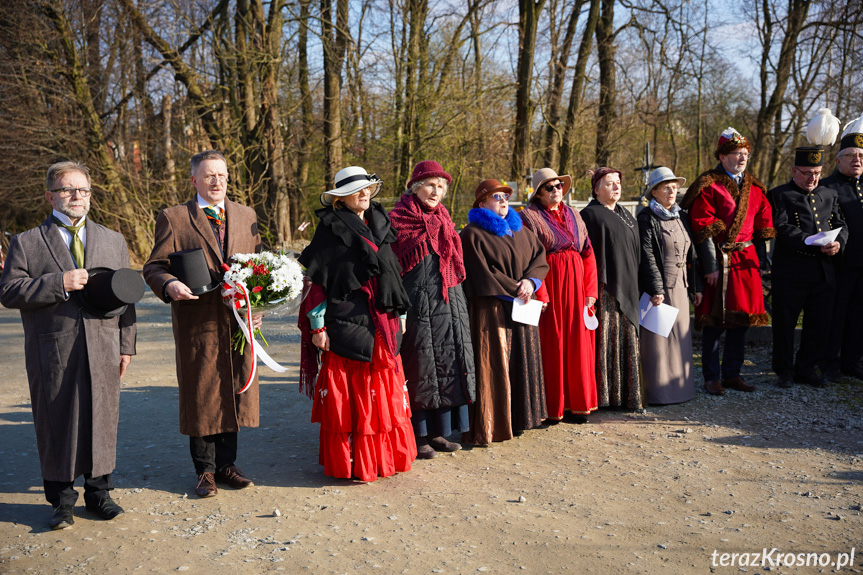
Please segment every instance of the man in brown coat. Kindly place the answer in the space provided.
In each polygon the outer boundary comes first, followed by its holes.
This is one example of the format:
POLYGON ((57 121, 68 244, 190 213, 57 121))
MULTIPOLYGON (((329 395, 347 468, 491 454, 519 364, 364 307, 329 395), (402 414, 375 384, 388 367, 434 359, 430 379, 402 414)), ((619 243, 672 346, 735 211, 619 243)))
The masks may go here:
POLYGON ((194 155, 191 160, 191 182, 197 193, 187 203, 167 208, 158 215, 155 228, 155 245, 144 267, 144 278, 155 294, 171 304, 179 396, 180 433, 190 436, 190 451, 198 479, 195 491, 199 497, 211 497, 217 495, 216 481, 237 489, 254 485, 235 465, 237 453, 237 436, 240 426, 257 427, 259 422, 259 396, 256 381, 242 394, 237 393, 248 379, 254 359, 251 353, 240 354, 232 348, 231 337, 238 326, 229 307, 224 304, 218 289, 197 295, 172 273, 169 257, 174 252, 202 248, 212 281, 219 285, 222 272, 220 266, 234 254, 259 252, 261 244, 254 210, 226 199, 228 176, 225 158, 220 152, 211 150, 194 155))
POLYGON ((0 304, 20 310, 25 333, 25 354, 34 423, 46 499, 52 504, 53 512, 49 525, 53 530, 68 527, 74 523, 74 506, 78 496, 73 483, 78 476, 84 475, 85 507, 104 519, 112 519, 124 511, 108 495, 113 487, 111 477, 115 464, 121 378, 135 352, 136 331, 134 305, 121 307, 106 315, 97 313, 82 304, 79 298, 90 278, 89 268, 129 268, 129 254, 124 237, 94 222, 88 216, 91 192, 89 171, 85 165, 62 161, 49 167, 46 180, 46 198, 54 210, 40 226, 21 233, 12 239, 0 283, 0 304))

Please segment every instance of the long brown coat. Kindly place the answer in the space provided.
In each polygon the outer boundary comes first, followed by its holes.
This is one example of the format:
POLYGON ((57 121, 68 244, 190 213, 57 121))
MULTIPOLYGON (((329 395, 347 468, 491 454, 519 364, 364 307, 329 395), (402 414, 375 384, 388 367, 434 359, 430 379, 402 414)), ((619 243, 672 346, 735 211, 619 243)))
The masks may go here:
MULTIPOLYGON (((245 393, 237 395, 247 379, 252 367, 253 357, 248 351, 243 355, 232 350, 230 339, 238 326, 229 307, 224 304, 218 289, 193 300, 171 302, 179 397, 179 420, 181 434, 199 437, 218 433, 238 431, 240 426, 257 427, 259 423, 259 392, 256 379, 245 393)), ((176 278, 170 273, 168 256, 173 252, 202 247, 213 279, 221 277, 222 255, 211 226, 194 196, 188 203, 162 210, 156 221, 154 249, 144 267, 144 279, 157 296, 167 301, 164 289, 167 282, 176 278)), ((237 253, 254 253, 260 249, 261 243, 254 210, 231 201, 225 200, 227 257, 237 253)))
MULTIPOLYGON (((72 481, 84 472, 97 476, 113 472, 115 465, 120 389, 119 367, 121 354, 134 355, 136 335, 134 306, 130 306, 122 316, 104 319, 94 316, 80 308, 73 298, 67 299, 63 286, 63 272, 73 270, 76 266, 58 228, 49 217, 38 227, 19 234, 12 239, 0 284, 0 301, 5 307, 20 309, 25 335, 25 356, 37 442, 43 479, 54 481, 72 481)), ((124 237, 88 219, 86 225, 85 268, 105 267, 114 269, 129 268, 129 254, 124 237)))

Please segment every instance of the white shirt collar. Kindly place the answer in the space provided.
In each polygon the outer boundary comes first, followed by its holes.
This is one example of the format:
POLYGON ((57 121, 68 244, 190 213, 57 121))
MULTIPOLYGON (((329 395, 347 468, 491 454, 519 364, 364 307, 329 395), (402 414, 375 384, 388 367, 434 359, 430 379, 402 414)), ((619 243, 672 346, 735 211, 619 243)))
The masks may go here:
MULTIPOLYGON (((196 194, 198 206, 202 209, 212 205, 201 197, 199 194, 196 194)), ((214 205, 219 208, 223 211, 225 211, 225 201, 224 199, 221 201, 214 205)))
MULTIPOLYGON (((52 214, 56 219, 60 221, 66 225, 73 226, 77 224, 72 223, 71 219, 66 215, 56 210, 52 210, 52 214)), ((80 219, 77 225, 81 225, 80 224, 86 220, 86 215, 80 219)))

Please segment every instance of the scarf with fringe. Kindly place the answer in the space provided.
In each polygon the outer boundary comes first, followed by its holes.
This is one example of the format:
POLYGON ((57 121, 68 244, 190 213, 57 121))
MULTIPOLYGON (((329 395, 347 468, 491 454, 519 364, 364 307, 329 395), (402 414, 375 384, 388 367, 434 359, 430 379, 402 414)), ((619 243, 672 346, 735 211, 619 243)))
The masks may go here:
POLYGON ((392 247, 401 265, 403 275, 412 269, 421 261, 431 253, 436 253, 440 259, 439 266, 443 284, 442 293, 444 301, 448 301, 448 290, 464 281, 465 275, 461 241, 446 207, 441 202, 432 210, 427 210, 415 195, 404 193, 388 215, 397 234, 396 240, 392 247))

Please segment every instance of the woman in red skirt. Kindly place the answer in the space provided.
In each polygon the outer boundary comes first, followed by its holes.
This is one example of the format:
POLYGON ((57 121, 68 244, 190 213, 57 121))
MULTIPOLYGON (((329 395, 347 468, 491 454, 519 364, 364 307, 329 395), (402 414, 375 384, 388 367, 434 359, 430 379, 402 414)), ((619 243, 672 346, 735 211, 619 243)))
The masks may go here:
POLYGON ((409 309, 409 300, 401 282, 400 265, 390 246, 396 238, 388 217, 379 203, 370 201, 380 191, 381 181, 360 167, 347 167, 335 175, 336 189, 325 192, 320 198, 325 207, 316 212, 320 219, 312 241, 299 258, 310 284, 301 309, 299 323, 302 334, 300 389, 313 399, 312 420, 321 424, 319 460, 326 475, 370 481, 409 469, 417 453, 404 374, 398 351, 403 331, 400 318, 409 309), (318 370, 318 351, 321 355, 320 374, 318 370))
POLYGON ((521 215, 526 227, 534 232, 545 248, 549 269, 544 285, 549 301, 539 323, 549 422, 558 423, 567 412, 574 422, 585 423, 589 414, 598 408, 595 371, 594 332, 585 326, 584 312, 586 307, 592 309, 598 293, 596 263, 586 227, 580 215, 562 202, 571 189, 571 177, 567 175, 558 176, 551 168, 542 168, 533 175, 533 191, 521 215))

